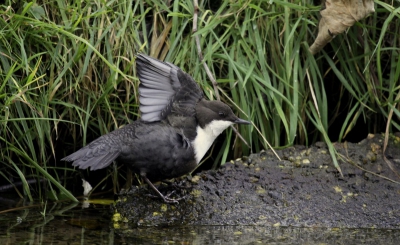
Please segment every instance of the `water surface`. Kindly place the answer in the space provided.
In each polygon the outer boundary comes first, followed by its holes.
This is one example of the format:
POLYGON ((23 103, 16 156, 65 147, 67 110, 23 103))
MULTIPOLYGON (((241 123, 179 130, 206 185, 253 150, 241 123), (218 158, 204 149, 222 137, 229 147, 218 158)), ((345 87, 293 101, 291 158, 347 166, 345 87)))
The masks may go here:
POLYGON ((110 225, 111 216, 108 205, 91 204, 87 207, 81 203, 56 202, 40 203, 27 203, 22 201, 18 202, 0 199, 0 244, 7 244, 347 244, 400 244, 400 230, 319 228, 275 227, 245 226, 190 226, 160 227, 142 227, 127 231, 114 230, 110 225))

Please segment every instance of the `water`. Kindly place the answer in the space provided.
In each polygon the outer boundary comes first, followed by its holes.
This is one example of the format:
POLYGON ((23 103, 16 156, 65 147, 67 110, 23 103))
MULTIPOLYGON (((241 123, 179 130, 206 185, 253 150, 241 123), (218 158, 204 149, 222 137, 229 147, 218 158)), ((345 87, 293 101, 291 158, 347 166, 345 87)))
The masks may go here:
POLYGON ((26 203, 22 202, 16 203, 12 201, 5 202, 4 199, 0 199, 0 244, 138 244, 347 244, 400 244, 400 230, 376 229, 303 228, 283 227, 237 226, 189 226, 167 227, 143 227, 128 231, 115 231, 110 226, 110 214, 108 205, 92 204, 85 208, 81 203, 69 203, 65 202, 51 203, 26 203))

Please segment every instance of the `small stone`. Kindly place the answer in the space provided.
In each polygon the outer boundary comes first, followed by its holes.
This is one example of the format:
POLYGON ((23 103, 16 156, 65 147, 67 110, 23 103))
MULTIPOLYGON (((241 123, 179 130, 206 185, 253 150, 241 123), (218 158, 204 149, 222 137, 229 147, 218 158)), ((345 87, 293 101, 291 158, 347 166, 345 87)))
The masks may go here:
POLYGON ((335 186, 333 187, 335 191, 335 192, 340 193, 342 192, 342 190, 340 186, 335 186))
POLYGON ((168 209, 166 204, 162 204, 161 206, 161 210, 162 212, 166 212, 167 210, 168 209))
POLYGON ((121 220, 121 216, 120 213, 115 213, 113 216, 113 221, 116 222, 120 221, 121 220))
POLYGON ((254 177, 250 177, 249 179, 251 183, 254 183, 259 181, 259 178, 254 177))
POLYGON ((266 190, 260 186, 257 186, 256 189, 256 193, 259 194, 265 194, 266 192, 266 190))
POLYGON ((197 184, 199 182, 200 178, 201 177, 197 175, 193 177, 192 176, 191 181, 192 183, 196 183, 197 184))
POLYGON ((202 192, 199 190, 193 190, 190 194, 194 196, 195 197, 197 197, 201 196, 202 192))
POLYGON ((268 218, 264 215, 260 215, 258 218, 261 220, 264 220, 268 218))

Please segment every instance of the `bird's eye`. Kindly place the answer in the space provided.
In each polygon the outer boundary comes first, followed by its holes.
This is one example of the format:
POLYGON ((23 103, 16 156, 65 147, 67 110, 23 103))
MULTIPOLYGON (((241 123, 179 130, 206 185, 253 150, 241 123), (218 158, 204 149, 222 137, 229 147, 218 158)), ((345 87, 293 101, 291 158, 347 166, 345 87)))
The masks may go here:
POLYGON ((225 113, 221 111, 220 113, 219 111, 219 116, 224 117, 225 117, 225 113))

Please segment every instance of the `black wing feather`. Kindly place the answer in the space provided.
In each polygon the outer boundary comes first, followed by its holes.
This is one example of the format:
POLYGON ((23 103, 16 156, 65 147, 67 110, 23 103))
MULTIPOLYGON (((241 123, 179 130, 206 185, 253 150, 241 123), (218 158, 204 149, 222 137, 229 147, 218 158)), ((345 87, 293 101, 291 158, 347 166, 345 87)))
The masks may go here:
POLYGON ((92 142, 74 153, 60 160, 65 161, 73 162, 72 166, 76 166, 81 169, 85 169, 90 167, 90 170, 95 170, 104 168, 108 166, 120 155, 121 151, 117 142, 118 135, 113 132, 102 136, 92 142))
POLYGON ((143 121, 150 122, 159 121, 164 119, 173 113, 179 116, 193 116, 197 102, 204 97, 203 93, 199 86, 192 77, 184 72, 178 67, 170 63, 161 61, 138 53, 136 61, 137 67, 137 72, 141 83, 139 84, 141 120, 143 121))

